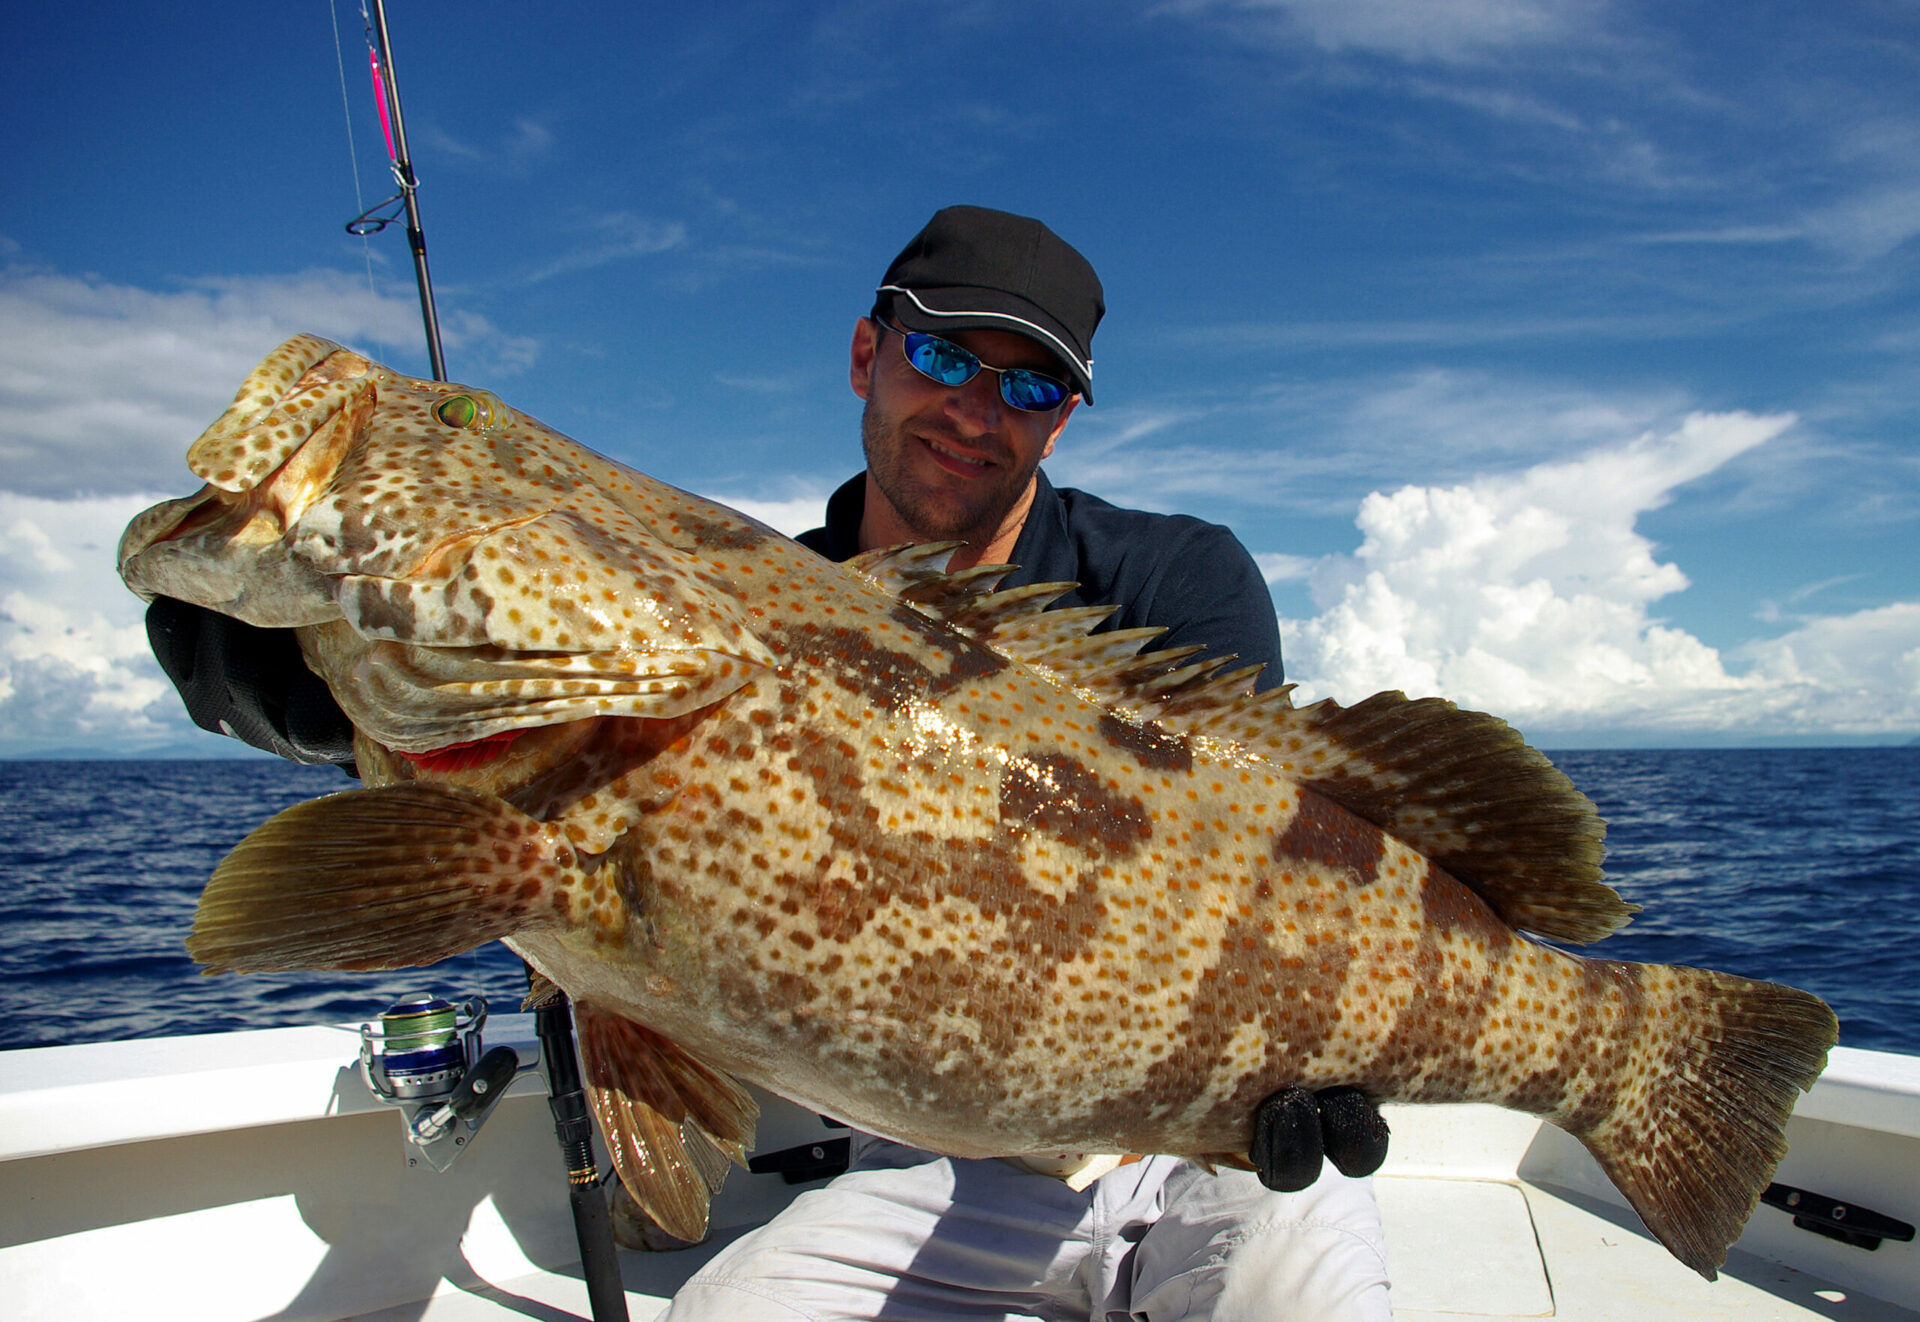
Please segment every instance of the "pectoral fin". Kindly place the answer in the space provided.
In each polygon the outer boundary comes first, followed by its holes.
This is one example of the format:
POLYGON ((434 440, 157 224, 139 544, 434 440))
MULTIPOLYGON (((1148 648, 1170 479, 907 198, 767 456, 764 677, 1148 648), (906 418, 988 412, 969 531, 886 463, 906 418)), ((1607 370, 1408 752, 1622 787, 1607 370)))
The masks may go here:
POLYGON ((526 929, 567 923, 573 912, 569 891, 580 878, 573 849, 559 826, 535 820, 494 796, 450 787, 410 784, 343 792, 292 806, 254 830, 218 865, 199 902, 186 950, 210 972, 315 969, 371 970, 426 965, 526 929))
POLYGON ((575 1002, 575 1018, 589 1099, 623 1183, 642 1209, 675 1238, 696 1242, 706 1236, 710 1201, 723 1182, 729 1162, 744 1164, 745 1146, 751 1142, 759 1108, 751 1096, 731 1078, 707 1066, 668 1039, 624 1017, 588 1003, 575 1002))

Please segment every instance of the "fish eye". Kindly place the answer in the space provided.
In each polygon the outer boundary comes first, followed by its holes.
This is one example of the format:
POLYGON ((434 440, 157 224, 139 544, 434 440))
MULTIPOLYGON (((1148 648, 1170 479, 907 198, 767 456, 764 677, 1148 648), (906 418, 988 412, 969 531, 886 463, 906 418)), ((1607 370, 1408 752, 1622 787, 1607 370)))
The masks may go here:
POLYGON ((433 408, 432 413, 443 424, 460 429, 481 430, 500 420, 502 412, 498 405, 484 395, 462 393, 446 398, 433 408))

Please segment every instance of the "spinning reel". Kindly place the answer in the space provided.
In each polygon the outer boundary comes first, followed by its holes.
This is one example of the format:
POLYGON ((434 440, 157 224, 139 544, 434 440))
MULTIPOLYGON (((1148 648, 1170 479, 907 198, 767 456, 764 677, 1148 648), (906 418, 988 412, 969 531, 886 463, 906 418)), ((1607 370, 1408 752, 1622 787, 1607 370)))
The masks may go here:
POLYGON ((360 1028, 359 1070, 374 1099, 402 1110, 410 1167, 421 1162, 443 1173, 476 1134, 517 1075, 539 1070, 539 1050, 522 1043, 530 1058, 524 1061, 516 1047, 501 1045, 484 1051, 482 1031, 487 1015, 485 998, 475 995, 458 1005, 426 992, 403 997, 381 1014, 377 1023, 363 1023, 360 1028))

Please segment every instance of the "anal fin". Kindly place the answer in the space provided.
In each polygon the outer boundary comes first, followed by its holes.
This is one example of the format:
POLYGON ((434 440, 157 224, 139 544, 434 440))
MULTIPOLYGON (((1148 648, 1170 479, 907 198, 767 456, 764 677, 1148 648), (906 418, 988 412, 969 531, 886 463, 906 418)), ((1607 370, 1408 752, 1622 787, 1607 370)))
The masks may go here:
POLYGON ((730 1077, 704 1064, 672 1041, 623 1016, 582 1001, 573 1006, 589 1100, 605 1136, 616 1169, 633 1200, 671 1236, 695 1243, 707 1234, 710 1200, 723 1181, 730 1163, 744 1164, 745 1147, 751 1143, 759 1108, 749 1093, 730 1077))

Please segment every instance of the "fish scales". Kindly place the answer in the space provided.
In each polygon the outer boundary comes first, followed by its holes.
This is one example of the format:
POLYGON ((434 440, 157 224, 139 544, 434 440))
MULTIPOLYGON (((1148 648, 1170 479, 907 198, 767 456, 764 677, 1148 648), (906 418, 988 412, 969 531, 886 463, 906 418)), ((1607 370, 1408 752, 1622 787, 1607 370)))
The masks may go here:
POLYGON ((188 945, 210 968, 381 967, 428 961, 500 936, 575 999, 591 1093, 623 1178, 671 1230, 698 1234, 717 1153, 739 1157, 753 1118, 733 1075, 865 1128, 956 1156, 1157 1150, 1244 1163, 1256 1105, 1282 1086, 1356 1085, 1377 1101, 1488 1101, 1545 1116, 1582 1139, 1669 1248, 1710 1276, 1784 1150, 1783 1118, 1835 1039, 1831 1012, 1805 994, 1699 970, 1581 958, 1528 938, 1519 927, 1570 942, 1602 937, 1632 912, 1599 879, 1599 824, 1585 798, 1493 718, 1384 694, 1349 709, 1245 693, 1247 674, 1185 653, 1134 655, 1142 636, 1086 635, 1102 611, 1042 612, 1057 587, 995 592, 992 572, 944 575, 940 547, 877 552, 835 567, 744 516, 603 460, 479 391, 405 377, 306 336, 266 360, 188 457, 208 487, 136 518, 120 548, 127 582, 296 634, 352 721, 365 789, 298 807, 262 826, 215 871, 188 945))

